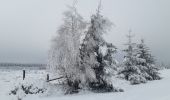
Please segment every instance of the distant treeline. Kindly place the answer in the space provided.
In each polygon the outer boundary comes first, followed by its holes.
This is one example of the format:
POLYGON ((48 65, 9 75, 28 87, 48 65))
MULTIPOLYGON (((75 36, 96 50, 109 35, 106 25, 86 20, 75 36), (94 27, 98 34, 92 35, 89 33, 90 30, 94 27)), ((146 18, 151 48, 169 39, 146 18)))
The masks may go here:
POLYGON ((38 69, 36 68, 41 69, 45 69, 46 68, 46 64, 29 64, 15 63, 0 63, 0 67, 7 68, 13 68, 11 69, 15 68, 19 69, 17 68, 33 68, 34 70, 34 68, 38 69))

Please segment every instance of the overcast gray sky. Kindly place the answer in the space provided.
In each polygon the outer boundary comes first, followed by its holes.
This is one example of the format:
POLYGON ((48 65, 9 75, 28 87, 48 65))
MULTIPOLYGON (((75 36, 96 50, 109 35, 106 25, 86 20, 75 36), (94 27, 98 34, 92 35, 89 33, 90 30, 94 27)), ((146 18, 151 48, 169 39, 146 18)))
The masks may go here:
MULTIPOLYGON (((0 62, 10 62, 33 63, 47 63, 47 56, 50 44, 51 37, 55 35, 57 28, 62 22, 62 13, 67 9, 66 5, 72 4, 72 0, 0 0, 0 62)), ((124 48, 123 44, 126 43, 127 40, 125 35, 127 34, 130 27, 136 36, 134 40, 136 43, 140 38, 144 38, 147 44, 151 49, 153 54, 157 59, 166 63, 170 62, 170 16, 170 0, 102 0, 102 14, 110 19, 116 26, 107 34, 106 39, 116 45, 120 49, 124 48)), ((87 20, 89 20, 90 16, 94 13, 97 7, 99 0, 78 0, 78 4, 77 7, 80 14, 87 20)))

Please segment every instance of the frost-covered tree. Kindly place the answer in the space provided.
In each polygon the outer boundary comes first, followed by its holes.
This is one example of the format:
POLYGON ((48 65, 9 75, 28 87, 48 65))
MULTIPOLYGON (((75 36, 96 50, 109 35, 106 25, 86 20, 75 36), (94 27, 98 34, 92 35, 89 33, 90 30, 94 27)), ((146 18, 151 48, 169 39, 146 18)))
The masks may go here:
POLYGON ((67 85, 69 89, 67 92, 76 92, 79 87, 80 81, 82 79, 81 76, 81 72, 79 64, 80 64, 80 49, 79 51, 80 45, 80 40, 81 34, 85 28, 86 26, 86 24, 83 19, 78 13, 75 7, 76 6, 69 7, 71 6, 68 6, 69 10, 64 12, 63 24, 60 26, 57 32, 57 36, 55 37, 54 37, 49 55, 49 59, 48 68, 52 72, 56 74, 57 74, 58 77, 63 77, 63 84, 67 85))
POLYGON ((137 63, 142 73, 143 77, 147 78, 145 79, 148 80, 156 80, 160 79, 159 73, 157 72, 158 70, 155 66, 155 60, 153 56, 151 55, 150 50, 146 45, 144 42, 144 40, 142 39, 140 44, 137 45, 138 51, 137 56, 142 60, 137 61, 139 62, 137 63))
POLYGON ((131 82, 131 84, 135 84, 144 83, 146 82, 146 79, 140 74, 142 74, 140 68, 139 70, 138 62, 142 60, 137 56, 137 52, 138 52, 136 45, 138 44, 132 42, 132 38, 133 36, 131 35, 131 31, 130 29, 128 36, 127 34, 128 39, 128 43, 125 45, 127 45, 127 49, 124 50, 124 51, 126 54, 124 58, 123 64, 123 68, 120 73, 124 75, 122 76, 127 80, 131 82))
POLYGON ((108 61, 110 61, 112 61, 110 57, 111 57, 111 52, 115 52, 111 50, 112 45, 108 46, 109 48, 106 55, 103 54, 102 49, 108 43, 104 40, 103 35, 104 34, 106 34, 108 30, 111 26, 112 24, 109 20, 105 18, 100 14, 101 4, 102 3, 100 3, 96 14, 92 15, 90 24, 86 35, 83 41, 81 48, 81 65, 84 71, 86 79, 86 84, 92 91, 101 92, 106 92, 113 91, 113 87, 108 76, 107 77, 107 72, 106 70, 107 66, 111 65, 113 63, 108 61), (107 64, 106 61, 107 61, 109 62, 107 64))

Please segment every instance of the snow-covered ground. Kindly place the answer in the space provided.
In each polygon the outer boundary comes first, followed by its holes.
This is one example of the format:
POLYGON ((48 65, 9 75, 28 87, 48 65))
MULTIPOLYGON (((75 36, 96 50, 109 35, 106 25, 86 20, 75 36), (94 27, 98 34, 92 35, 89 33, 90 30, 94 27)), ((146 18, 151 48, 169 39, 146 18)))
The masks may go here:
MULTIPOLYGON (((154 81, 149 82, 145 84, 135 85, 129 85, 129 83, 128 82, 119 80, 120 81, 113 81, 116 85, 117 86, 124 89, 124 92, 110 93, 83 93, 72 95, 61 95, 47 96, 49 97, 43 96, 35 96, 37 95, 31 96, 27 96, 22 100, 170 100, 170 69, 168 70, 164 70, 160 71, 161 75, 163 78, 162 80, 154 81)), ((15 100, 17 99, 12 96, 9 96, 9 92, 15 84, 22 80, 22 71, 17 70, 13 71, 5 70, 1 70, 0 73, 0 100, 15 100)), ((41 70, 42 71, 26 71, 26 78, 33 79, 38 80, 36 79, 45 80, 45 72, 41 70)))
MULTIPOLYGON (((13 98, 15 97, 9 95, 10 92, 14 87, 15 86, 19 83, 21 83, 23 81, 22 78, 23 73, 22 70, 12 70, 6 69, 8 70, 2 69, 0 69, 0 100, 16 100, 16 98, 13 98)), ((43 70, 27 70, 26 73, 26 79, 28 78, 32 80, 40 79, 41 80, 45 80, 45 73, 44 75, 45 71, 43 70)))

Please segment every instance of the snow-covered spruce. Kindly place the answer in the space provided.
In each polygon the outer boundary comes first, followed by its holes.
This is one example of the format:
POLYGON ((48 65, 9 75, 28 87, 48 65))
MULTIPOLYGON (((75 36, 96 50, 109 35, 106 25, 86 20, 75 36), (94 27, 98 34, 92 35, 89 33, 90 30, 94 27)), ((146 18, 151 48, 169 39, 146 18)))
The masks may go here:
POLYGON ((127 49, 124 50, 124 51, 126 54, 124 58, 123 65, 123 67, 121 71, 119 72, 124 75, 122 76, 127 80, 131 82, 131 84, 135 84, 144 83, 146 82, 146 79, 139 74, 141 74, 140 70, 137 65, 137 59, 138 61, 137 55, 136 57, 137 51, 136 44, 134 43, 132 43, 132 39, 133 35, 132 37, 131 32, 130 30, 128 36, 127 34, 128 39, 128 43, 125 45, 127 45, 127 49))
POLYGON ((137 45, 138 52, 137 53, 138 58, 140 59, 137 63, 137 64, 139 67, 142 73, 142 76, 146 78, 146 80, 157 80, 161 79, 158 72, 158 69, 155 65, 155 61, 153 57, 150 52, 149 48, 145 45, 144 40, 142 39, 140 44, 137 45))
POLYGON ((98 92, 107 92, 118 91, 120 90, 116 90, 111 83, 110 80, 111 75, 110 75, 112 71, 110 70, 114 70, 115 66, 115 62, 112 56, 115 52, 115 47, 111 44, 107 43, 104 39, 102 35, 107 33, 108 29, 110 29, 112 24, 109 20, 103 17, 100 13, 100 4, 96 14, 92 15, 91 20, 90 27, 89 27, 86 35, 81 46, 80 54, 81 58, 81 67, 84 73, 86 81, 85 84, 91 91, 98 92), (106 54, 103 53, 103 47, 106 47, 106 54))
POLYGON ((145 45, 143 41, 140 44, 132 43, 132 36, 130 31, 128 36, 127 36, 129 40, 127 44, 125 44, 129 47, 125 50, 126 54, 123 64, 123 68, 120 72, 120 74, 123 74, 124 78, 129 81, 132 83, 130 84, 136 84, 145 83, 149 80, 153 80, 160 79, 159 75, 158 74, 157 70, 154 66, 154 59, 149 52, 149 50, 145 45))

